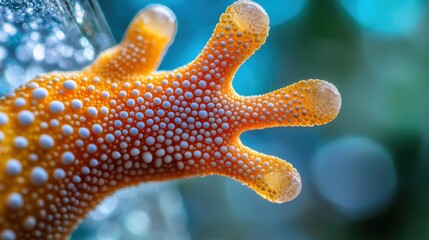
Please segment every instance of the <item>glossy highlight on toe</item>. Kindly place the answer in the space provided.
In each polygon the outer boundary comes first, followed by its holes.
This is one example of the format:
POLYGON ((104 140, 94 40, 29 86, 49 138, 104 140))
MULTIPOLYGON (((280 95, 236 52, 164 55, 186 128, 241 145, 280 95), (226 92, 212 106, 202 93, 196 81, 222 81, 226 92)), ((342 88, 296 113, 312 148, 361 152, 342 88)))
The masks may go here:
POLYGON ((269 28, 269 18, 267 14, 263 8, 255 2, 249 1, 239 1, 233 5, 234 19, 237 25, 242 29, 249 32, 254 33, 261 33, 266 32, 269 28))
POLYGON ((301 190, 301 180, 300 176, 298 172, 283 171, 274 171, 276 172, 271 172, 264 175, 262 179, 269 191, 268 195, 260 194, 266 198, 270 201, 278 203, 282 203, 290 201, 296 198, 299 194, 301 190))
POLYGON ((341 96, 337 88, 332 84, 328 82, 324 81, 319 81, 313 87, 311 91, 311 96, 308 100, 313 102, 315 107, 314 108, 315 113, 316 113, 323 118, 329 118, 333 119, 337 116, 341 107, 341 96))
POLYGON ((160 34, 164 35, 170 39, 174 38, 177 28, 176 18, 174 14, 167 8, 162 5, 151 5, 148 7, 137 16, 140 18, 142 18, 143 24, 149 29, 160 34))
POLYGON ((116 46, 100 54, 94 63, 80 71, 48 73, 37 77, 0 100, 0 239, 67 239, 82 218, 105 198, 119 189, 145 182, 171 180, 216 174, 232 178, 248 186, 265 199, 277 203, 287 202, 297 197, 301 189, 301 178, 296 169, 289 163, 276 157, 257 152, 243 145, 238 137, 244 131, 272 127, 321 125, 331 121, 337 116, 341 105, 341 96, 333 84, 320 80, 301 81, 261 96, 240 96, 234 90, 231 83, 236 70, 265 42, 269 28, 269 19, 262 7, 252 1, 242 0, 231 5, 221 17, 211 37, 199 55, 189 64, 171 71, 156 71, 161 59, 174 38, 177 26, 176 19, 169 9, 160 5, 151 5, 140 12, 134 19, 121 42, 116 46))

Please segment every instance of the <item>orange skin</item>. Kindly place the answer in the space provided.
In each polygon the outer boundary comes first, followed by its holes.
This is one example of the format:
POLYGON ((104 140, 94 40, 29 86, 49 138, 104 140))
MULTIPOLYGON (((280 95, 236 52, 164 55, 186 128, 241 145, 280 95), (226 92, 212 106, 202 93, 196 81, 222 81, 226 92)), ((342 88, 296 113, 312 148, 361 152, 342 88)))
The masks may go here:
POLYGON ((238 1, 228 8, 222 16, 206 46, 194 61, 173 71, 157 73, 156 69, 166 49, 174 37, 176 26, 174 15, 166 8, 158 5, 145 8, 134 20, 121 43, 101 54, 94 63, 81 71, 73 72, 54 72, 39 76, 0 100, 0 239, 67 239, 82 218, 106 197, 121 188, 151 181, 162 181, 216 174, 236 179, 254 190, 269 201, 281 203, 294 199, 300 193, 301 181, 298 172, 286 161, 254 151, 242 145, 238 137, 243 131, 281 126, 309 126, 325 124, 337 116, 341 102, 340 94, 333 85, 321 80, 302 81, 265 95, 248 97, 239 96, 232 87, 231 82, 238 67, 263 44, 268 34, 268 17, 260 6, 250 1, 238 1))

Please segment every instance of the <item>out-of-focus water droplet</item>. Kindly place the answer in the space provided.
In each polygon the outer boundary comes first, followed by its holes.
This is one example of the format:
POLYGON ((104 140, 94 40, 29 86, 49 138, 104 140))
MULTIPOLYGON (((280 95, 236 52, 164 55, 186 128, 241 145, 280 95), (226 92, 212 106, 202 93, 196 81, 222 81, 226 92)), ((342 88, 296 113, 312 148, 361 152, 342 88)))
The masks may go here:
POLYGON ((3 26, 3 30, 10 36, 12 36, 16 34, 17 32, 16 28, 11 24, 7 23, 4 23, 3 26))
POLYGON ((360 24, 364 27, 372 31, 391 36, 392 35, 401 35, 406 34, 415 28, 420 22, 424 12, 426 3, 422 0, 376 0, 341 0, 341 2, 351 16, 360 24))
POLYGON ((74 70, 84 67, 94 59, 97 53, 113 45, 114 41, 103 18, 98 17, 103 15, 99 11, 95 3, 85 5, 86 1, 72 1, 71 8, 63 6, 61 2, 48 2, 29 0, 23 1, 0 1, 0 74, 0 89, 0 95, 8 93, 18 86, 35 77, 33 74, 55 70, 74 70), (85 28, 78 27, 81 23, 85 28), (96 14, 86 14, 88 11, 96 14), (23 74, 15 74, 19 71, 23 74))
POLYGON ((17 83, 22 84, 25 80, 24 68, 20 65, 13 63, 7 66, 5 71, 4 74, 5 77, 8 82, 12 84, 17 83))
POLYGON ((82 47, 87 47, 91 46, 91 45, 87 38, 83 37, 81 37, 79 41, 82 47))
POLYGON ((84 49, 83 55, 86 60, 87 61, 89 62, 90 61, 95 57, 95 53, 93 48, 92 47, 88 47, 84 49))
POLYGON ((62 40, 66 37, 65 36, 64 32, 59 29, 57 29, 56 31, 55 29, 55 34, 58 40, 62 40))
POLYGON ((0 61, 4 60, 7 56, 8 53, 5 47, 0 46, 0 61))
POLYGON ((329 201, 343 213, 355 219, 361 219, 374 216, 380 213, 387 205, 394 194, 396 189, 396 178, 393 159, 389 152, 376 143, 368 139, 362 138, 350 137, 338 140, 323 147, 316 155, 313 162, 314 181, 321 195, 329 201))
POLYGON ((18 46, 15 51, 15 57, 20 61, 24 63, 29 61, 31 60, 33 56, 33 52, 34 44, 29 42, 27 43, 25 43, 18 46))
POLYGON ((29 25, 31 30, 39 30, 40 26, 39 28, 39 22, 41 21, 36 20, 29 22, 28 26, 29 25))
POLYGON ((4 31, 0 31, 0 42, 4 43, 7 42, 8 38, 7 33, 4 31))
POLYGON ((61 54, 63 57, 68 58, 72 56, 73 56, 74 52, 74 51, 73 47, 70 46, 66 44, 62 44, 60 45, 59 45, 61 53, 61 54))
POLYGON ((35 41, 39 41, 41 37, 39 32, 34 31, 30 33, 30 36, 31 40, 35 41))
POLYGON ((14 14, 11 12, 7 12, 6 17, 7 20, 12 21, 14 20, 14 14))
POLYGON ((34 46, 33 53, 33 57, 35 61, 42 61, 45 57, 45 49, 44 45, 39 43, 34 46))
POLYGON ((125 218, 126 229, 133 235, 142 236, 146 235, 149 229, 151 221, 149 217, 146 212, 140 210, 136 210, 136 211, 131 212, 126 215, 125 218))
POLYGON ((85 51, 81 49, 75 52, 75 56, 76 62, 80 63, 80 64, 84 62, 85 62, 85 57, 83 55, 83 51, 85 51))
POLYGON ((85 13, 82 8, 80 4, 78 3, 80 2, 75 2, 74 6, 74 10, 76 21, 80 24, 82 24, 85 16, 85 13))
POLYGON ((32 14, 34 12, 34 8, 30 7, 29 7, 26 9, 25 10, 27 14, 32 14))

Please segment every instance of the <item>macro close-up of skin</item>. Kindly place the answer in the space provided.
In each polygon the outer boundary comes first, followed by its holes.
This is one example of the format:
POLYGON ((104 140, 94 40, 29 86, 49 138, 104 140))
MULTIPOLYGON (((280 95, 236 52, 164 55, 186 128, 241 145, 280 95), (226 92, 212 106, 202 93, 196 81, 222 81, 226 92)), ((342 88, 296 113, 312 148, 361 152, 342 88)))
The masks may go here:
POLYGON ((297 170, 287 161, 252 150, 241 143, 239 134, 251 130, 276 127, 310 127, 329 123, 339 114, 342 98, 336 87, 327 81, 315 79, 303 80, 267 94, 256 96, 240 96, 232 87, 233 76, 240 66, 265 43, 269 30, 269 18, 263 8, 253 1, 242 0, 234 3, 222 14, 207 44, 193 61, 172 71, 161 71, 157 69, 167 49, 174 39, 176 32, 176 18, 168 8, 161 5, 151 5, 140 12, 131 23, 122 41, 117 45, 101 53, 94 62, 80 71, 54 72, 39 75, 0 100, 0 240, 25 239, 67 239, 83 218, 105 198, 120 189, 146 182, 163 181, 212 175, 220 175, 234 179, 249 187, 262 197, 274 203, 283 203, 295 199, 301 191, 301 178, 297 170))

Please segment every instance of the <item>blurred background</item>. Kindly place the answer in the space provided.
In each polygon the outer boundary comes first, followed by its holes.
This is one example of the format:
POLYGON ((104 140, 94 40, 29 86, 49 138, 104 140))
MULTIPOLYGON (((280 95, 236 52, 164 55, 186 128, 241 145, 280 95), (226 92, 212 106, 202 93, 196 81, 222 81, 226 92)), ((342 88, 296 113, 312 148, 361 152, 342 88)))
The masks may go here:
MULTIPOLYGON (((249 240, 316 239, 429 239, 429 95, 426 91, 429 87, 429 6, 426 0, 259 0, 258 3, 266 9, 271 21, 270 35, 265 45, 240 68, 233 83, 237 92, 244 95, 262 94, 304 79, 319 78, 334 83, 342 95, 342 108, 338 118, 328 125, 311 128, 280 128, 247 132, 240 137, 244 143, 253 149, 285 159, 292 163, 301 174, 303 185, 302 193, 292 202, 280 205, 267 202, 251 190, 232 180, 216 176, 166 183, 148 184, 124 190, 108 199, 88 217, 74 234, 72 239, 191 239, 218 240, 241 239, 249 240)), ((93 0, 68 1, 63 10, 46 15, 46 6, 56 1, 29 1, 24 7, 11 0, 0 0, 0 85, 3 93, 41 72, 54 69, 75 69, 86 65, 102 50, 120 40, 130 21, 139 10, 152 3, 166 4, 176 14, 179 24, 176 40, 166 55, 159 69, 168 70, 181 66, 192 60, 204 46, 221 14, 234 1, 196 0, 99 0, 99 7, 93 0), (64 22, 64 14, 69 12, 76 23, 67 28, 77 31, 69 33, 56 23, 64 22), (34 22, 36 27, 26 23, 29 16, 34 19, 35 13, 44 13, 44 17, 34 22), (49 59, 50 55, 58 57, 59 61, 49 59), (104 13, 106 23, 100 13, 104 13)))

